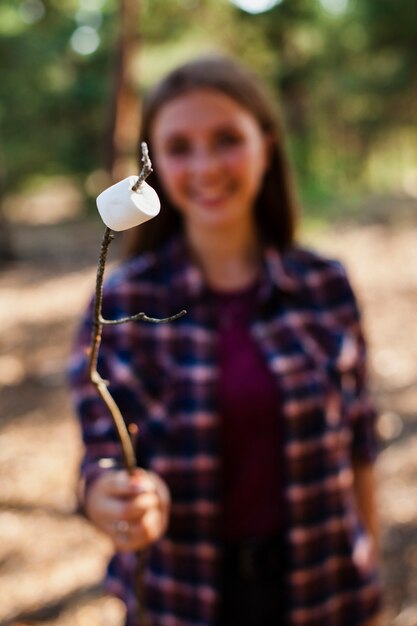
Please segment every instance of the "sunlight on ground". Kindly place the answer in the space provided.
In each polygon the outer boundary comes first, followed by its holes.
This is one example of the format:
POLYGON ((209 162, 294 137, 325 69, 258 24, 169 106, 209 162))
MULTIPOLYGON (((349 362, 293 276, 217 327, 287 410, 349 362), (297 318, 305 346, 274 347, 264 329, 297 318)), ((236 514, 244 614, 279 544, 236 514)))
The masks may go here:
POLYGON ((66 219, 73 219, 79 216, 83 211, 84 199, 77 185, 67 177, 58 177, 49 179, 35 187, 32 192, 27 192, 20 194, 13 194, 6 197, 4 204, 4 215, 13 222, 32 224, 54 224, 66 219))
MULTIPOLYGON (((0 374, 3 412, 0 431, 0 622, 15 626, 26 626, 35 621, 43 626, 120 626, 123 608, 115 601, 101 596, 97 588, 110 550, 109 542, 74 513, 77 469, 81 453, 79 428, 71 409, 65 381, 68 354, 78 318, 94 288, 96 255, 99 243, 96 226, 80 224, 38 227, 35 234, 26 229, 23 237, 17 232, 24 260, 18 261, 0 273, 0 300, 8 305, 0 308, 1 339, 0 374), (59 265, 65 250, 65 265, 59 265)), ((377 465, 386 601, 385 626, 417 626, 417 454, 417 338, 415 330, 417 299, 417 227, 410 224, 409 228, 391 229, 381 226, 324 230, 314 233, 316 248, 343 261, 348 269, 362 308, 366 332, 369 338, 372 392, 380 414, 378 426, 382 449, 377 465)))

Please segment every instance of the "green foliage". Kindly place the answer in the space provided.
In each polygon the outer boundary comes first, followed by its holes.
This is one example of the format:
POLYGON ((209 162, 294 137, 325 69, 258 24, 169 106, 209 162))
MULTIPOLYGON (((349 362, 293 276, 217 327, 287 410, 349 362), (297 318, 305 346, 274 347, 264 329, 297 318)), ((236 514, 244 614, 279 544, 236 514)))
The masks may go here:
MULTIPOLYGON (((236 55, 257 71, 277 94, 291 138, 291 152, 304 197, 312 203, 326 202, 329 198, 387 184, 398 186, 406 168, 417 168, 416 150, 404 138, 399 149, 398 136, 409 136, 416 123, 417 61, 417 3, 406 0, 350 0, 344 11, 331 10, 330 0, 283 0, 268 12, 251 16, 225 0, 138 0, 141 5, 141 28, 143 43, 137 70, 137 88, 142 90, 175 65, 199 53, 215 50, 236 55), (394 173, 387 178, 387 169, 394 173)), ((2 79, 0 83, 0 162, 4 162, 7 190, 19 188, 28 179, 40 174, 70 174, 81 179, 103 164, 104 135, 107 125, 110 87, 117 31, 118 0, 0 0, 0 57, 2 61, 2 79), (100 37, 99 45, 94 49, 94 36, 100 37), (74 34, 81 36, 81 44, 76 44, 74 34)))
MULTIPOLYGON (((99 160, 101 138, 105 122, 106 108, 105 103, 109 87, 109 69, 112 62, 108 43, 100 47, 92 57, 83 56, 75 53, 71 46, 71 37, 77 27, 75 8, 79 5, 74 2, 42 2, 44 14, 33 23, 24 23, 18 7, 30 5, 30 1, 15 4, 13 19, 8 21, 9 27, 0 40, 0 56, 3 62, 2 79, 0 83, 0 125, 1 147, 6 165, 6 178, 7 188, 12 189, 21 185, 27 177, 39 173, 66 173, 78 175, 90 171, 93 162, 99 160)), ((114 29, 110 20, 102 28, 104 42, 112 41, 114 29)), ((0 17, 8 2, 0 1, 0 17)))

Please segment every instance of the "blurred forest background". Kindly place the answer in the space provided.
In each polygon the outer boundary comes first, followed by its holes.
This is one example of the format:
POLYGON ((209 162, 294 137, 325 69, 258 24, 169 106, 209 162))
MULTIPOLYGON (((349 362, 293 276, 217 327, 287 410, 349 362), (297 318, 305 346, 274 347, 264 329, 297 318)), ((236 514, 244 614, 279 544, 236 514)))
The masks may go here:
POLYGON ((416 325, 417 287, 417 2, 411 0, 45 0, 0 0, 0 409, 0 626, 119 626, 122 607, 101 593, 99 583, 111 546, 75 513, 75 484, 81 449, 78 429, 67 395, 65 380, 66 361, 78 317, 94 286, 95 265, 102 228, 95 211, 95 196, 112 181, 138 171, 137 144, 140 97, 153 82, 178 63, 208 51, 235 54, 263 77, 275 94, 283 116, 303 207, 302 239, 345 261, 361 303, 370 347, 370 387, 380 414, 378 429, 382 449, 378 464, 382 559, 386 591, 384 626, 417 626, 417 338, 416 325))
MULTIPOLYGON (((113 136, 115 94, 120 76, 115 74, 120 65, 120 6, 124 10, 123 27, 126 93, 133 99, 174 65, 200 52, 219 51, 235 54, 253 68, 278 92, 289 135, 292 155, 306 207, 322 211, 328 207, 354 210, 356 200, 366 194, 417 195, 417 4, 412 0, 271 0, 272 9, 259 14, 250 14, 226 0, 0 0, 0 171, 5 217, 14 220, 24 209, 15 197, 28 192, 32 196, 64 179, 81 205, 90 204, 103 186, 103 173, 112 169, 114 157, 113 136)), ((131 155, 135 145, 138 108, 125 98, 125 108, 133 112, 119 133, 118 157, 131 155)), ((266 5, 268 0, 251 0, 254 6, 266 5)))

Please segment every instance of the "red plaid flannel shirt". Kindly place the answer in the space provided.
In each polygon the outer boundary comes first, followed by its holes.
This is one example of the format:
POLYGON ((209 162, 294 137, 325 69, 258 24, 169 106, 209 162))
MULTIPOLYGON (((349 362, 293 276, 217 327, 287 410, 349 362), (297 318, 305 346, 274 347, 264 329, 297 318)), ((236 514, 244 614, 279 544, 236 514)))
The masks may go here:
MULTIPOLYGON (((356 303, 342 266, 305 249, 295 248, 282 255, 273 249, 265 249, 256 316, 250 328, 276 378, 282 404, 277 409, 277 418, 284 419, 285 493, 286 518, 289 522, 285 538, 289 555, 287 577, 288 624, 292 626, 352 626, 361 624, 377 611, 380 595, 377 570, 367 549, 368 541, 352 496, 352 458, 371 462, 375 457, 374 414, 365 389, 365 350, 356 303)), ((219 451, 219 419, 217 407, 217 329, 202 273, 191 259, 182 240, 175 240, 156 254, 150 253, 122 265, 106 284, 103 314, 110 319, 145 311, 150 316, 164 317, 186 307, 188 315, 166 326, 139 322, 105 327, 98 371, 111 382, 111 391, 127 421, 139 426, 138 452, 139 464, 160 474, 170 487, 173 501, 170 525, 166 536, 152 546, 144 573, 147 609, 152 626, 214 626, 218 609, 221 548, 219 538, 221 457, 219 451)), ((81 419, 85 448, 82 473, 87 485, 109 465, 108 458, 120 464, 120 449, 111 419, 88 379, 85 349, 90 340, 91 318, 90 309, 82 325, 72 360, 70 378, 76 407, 81 419)), ((126 601, 128 626, 138 626, 135 608, 135 555, 116 554, 109 566, 106 587, 126 601)))

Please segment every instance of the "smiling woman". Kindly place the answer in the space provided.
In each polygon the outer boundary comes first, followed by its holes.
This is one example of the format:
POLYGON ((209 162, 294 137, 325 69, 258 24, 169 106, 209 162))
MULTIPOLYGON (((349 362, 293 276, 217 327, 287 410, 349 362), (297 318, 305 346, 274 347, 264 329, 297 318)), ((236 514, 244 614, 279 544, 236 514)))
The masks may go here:
POLYGON ((144 564, 142 605, 152 626, 183 623, 192 626, 266 626, 274 624, 305 626, 366 626, 378 612, 380 596, 376 561, 372 463, 375 455, 374 414, 365 387, 365 349, 355 299, 341 264, 298 246, 295 240, 296 206, 287 164, 283 132, 273 103, 256 77, 239 63, 226 57, 208 56, 191 61, 173 71, 150 91, 143 106, 142 139, 147 143, 155 168, 147 179, 162 201, 160 215, 131 231, 130 257, 104 286, 103 315, 113 320, 143 311, 160 318, 185 307, 187 315, 168 325, 131 324, 106 326, 98 367, 130 428, 138 432, 137 455, 143 468, 129 475, 121 467, 120 449, 110 417, 89 385, 86 351, 91 337, 91 314, 85 316, 74 355, 71 378, 86 445, 83 467, 83 503, 89 519, 113 540, 116 553, 109 568, 108 586, 127 603, 127 626, 144 626, 137 616, 136 564, 144 564), (149 559, 133 553, 147 548, 149 559))

